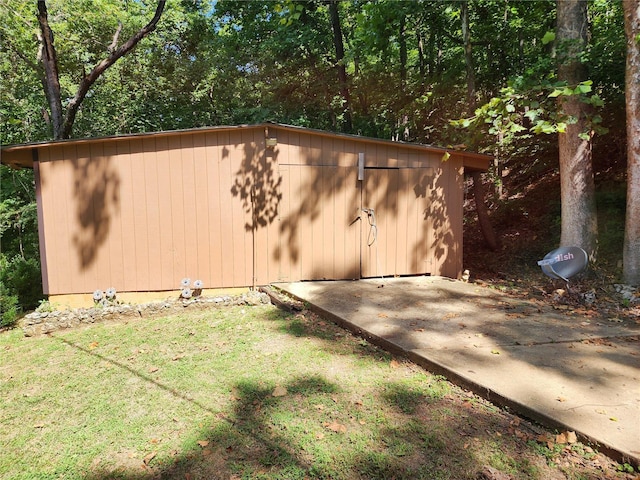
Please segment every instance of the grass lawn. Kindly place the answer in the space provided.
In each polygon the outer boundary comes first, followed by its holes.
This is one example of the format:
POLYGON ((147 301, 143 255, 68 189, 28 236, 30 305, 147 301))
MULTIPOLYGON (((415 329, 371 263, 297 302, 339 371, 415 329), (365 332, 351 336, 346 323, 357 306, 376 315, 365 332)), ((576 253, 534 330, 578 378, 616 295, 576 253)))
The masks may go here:
POLYGON ((231 479, 341 479, 610 478, 625 478, 610 461, 581 444, 551 445, 536 440, 542 430, 403 360, 396 358, 308 312, 289 314, 269 306, 215 308, 162 318, 149 318, 99 324, 42 337, 25 338, 19 329, 0 333, 0 478, 5 479, 231 479))

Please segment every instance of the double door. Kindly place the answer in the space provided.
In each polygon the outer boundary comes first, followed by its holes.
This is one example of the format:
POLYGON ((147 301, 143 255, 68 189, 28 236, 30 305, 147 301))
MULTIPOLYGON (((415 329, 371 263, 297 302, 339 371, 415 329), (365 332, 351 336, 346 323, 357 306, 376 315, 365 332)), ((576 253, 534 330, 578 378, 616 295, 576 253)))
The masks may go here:
POLYGON ((365 168, 359 181, 357 168, 336 166, 280 165, 279 170, 281 178, 281 197, 277 219, 272 228, 269 257, 278 275, 268 281, 331 280, 430 273, 433 267, 434 258, 432 254, 433 239, 431 207, 433 191, 433 168, 365 168))

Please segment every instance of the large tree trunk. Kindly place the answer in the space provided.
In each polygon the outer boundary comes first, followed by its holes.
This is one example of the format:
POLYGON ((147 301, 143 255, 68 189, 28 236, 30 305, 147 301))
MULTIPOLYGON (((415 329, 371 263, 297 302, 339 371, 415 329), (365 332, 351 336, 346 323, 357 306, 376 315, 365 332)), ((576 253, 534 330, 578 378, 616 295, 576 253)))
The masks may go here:
POLYGON ((353 130, 352 123, 350 101, 350 95, 347 80, 346 66, 344 62, 344 46, 341 25, 338 8, 338 0, 331 0, 329 4, 329 8, 333 33, 335 52, 336 50, 336 66, 338 74, 338 78, 341 94, 343 98, 343 110, 344 118, 343 131, 348 134, 353 130))
POLYGON ((166 0, 159 0, 153 19, 117 49, 119 35, 121 28, 117 29, 108 50, 109 55, 93 67, 90 73, 83 75, 76 93, 69 102, 64 113, 62 107, 57 58, 53 34, 48 23, 48 14, 45 0, 38 0, 38 18, 41 34, 40 38, 42 54, 42 61, 45 73, 43 84, 51 112, 54 139, 70 138, 78 109, 92 86, 105 70, 115 63, 118 59, 125 55, 135 47, 139 41, 155 29, 159 21, 165 6, 166 0))
POLYGON ((627 139, 627 197, 625 231, 623 253, 623 278, 626 283, 634 285, 640 285, 640 47, 638 40, 640 33, 640 0, 623 0, 626 39, 627 43, 626 78, 626 117, 627 139))
MULTIPOLYGON (((561 246, 578 246, 585 250, 592 261, 596 259, 597 247, 597 219, 595 201, 595 192, 592 162, 592 144, 585 113, 585 104, 575 95, 560 98, 560 110, 566 115, 573 118, 577 121, 568 125, 566 132, 559 134, 559 159, 561 186, 561 246), (579 138, 582 133, 588 133, 588 139, 579 138)), ((573 87, 586 79, 585 67, 580 60, 587 44, 588 22, 586 0, 557 0, 557 33, 558 79, 573 87)))

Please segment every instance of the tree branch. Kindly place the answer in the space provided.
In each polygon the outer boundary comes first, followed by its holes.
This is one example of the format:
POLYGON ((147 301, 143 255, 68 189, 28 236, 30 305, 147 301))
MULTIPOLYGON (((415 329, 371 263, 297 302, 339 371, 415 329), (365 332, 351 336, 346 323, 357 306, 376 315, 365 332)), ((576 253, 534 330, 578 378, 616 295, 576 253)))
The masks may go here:
MULTIPOLYGON (((155 29, 161 17, 165 6, 166 0, 159 0, 155 14, 151 21, 130 38, 120 47, 110 52, 108 56, 96 65, 88 75, 84 75, 74 97, 68 104, 62 134, 62 138, 70 138, 73 125, 79 107, 91 87, 100 76, 106 70, 119 59, 133 49, 138 43, 141 40, 155 29)), ((110 47, 116 45, 119 32, 118 30, 114 36, 114 41, 110 47)))
POLYGON ((117 48, 118 41, 122 28, 122 24, 123 23, 119 22, 118 27, 115 32, 113 38, 112 42, 108 47, 108 52, 111 53, 117 48))

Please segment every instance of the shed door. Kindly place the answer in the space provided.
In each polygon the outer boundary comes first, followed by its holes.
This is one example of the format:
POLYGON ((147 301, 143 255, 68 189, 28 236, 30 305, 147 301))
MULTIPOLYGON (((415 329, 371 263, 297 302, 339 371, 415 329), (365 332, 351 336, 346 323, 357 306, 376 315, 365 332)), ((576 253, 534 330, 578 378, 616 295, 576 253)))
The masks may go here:
POLYGON ((361 277, 373 277, 430 273, 433 267, 433 245, 430 206, 430 199, 434 172, 432 168, 366 168, 362 188, 362 217, 361 277))

